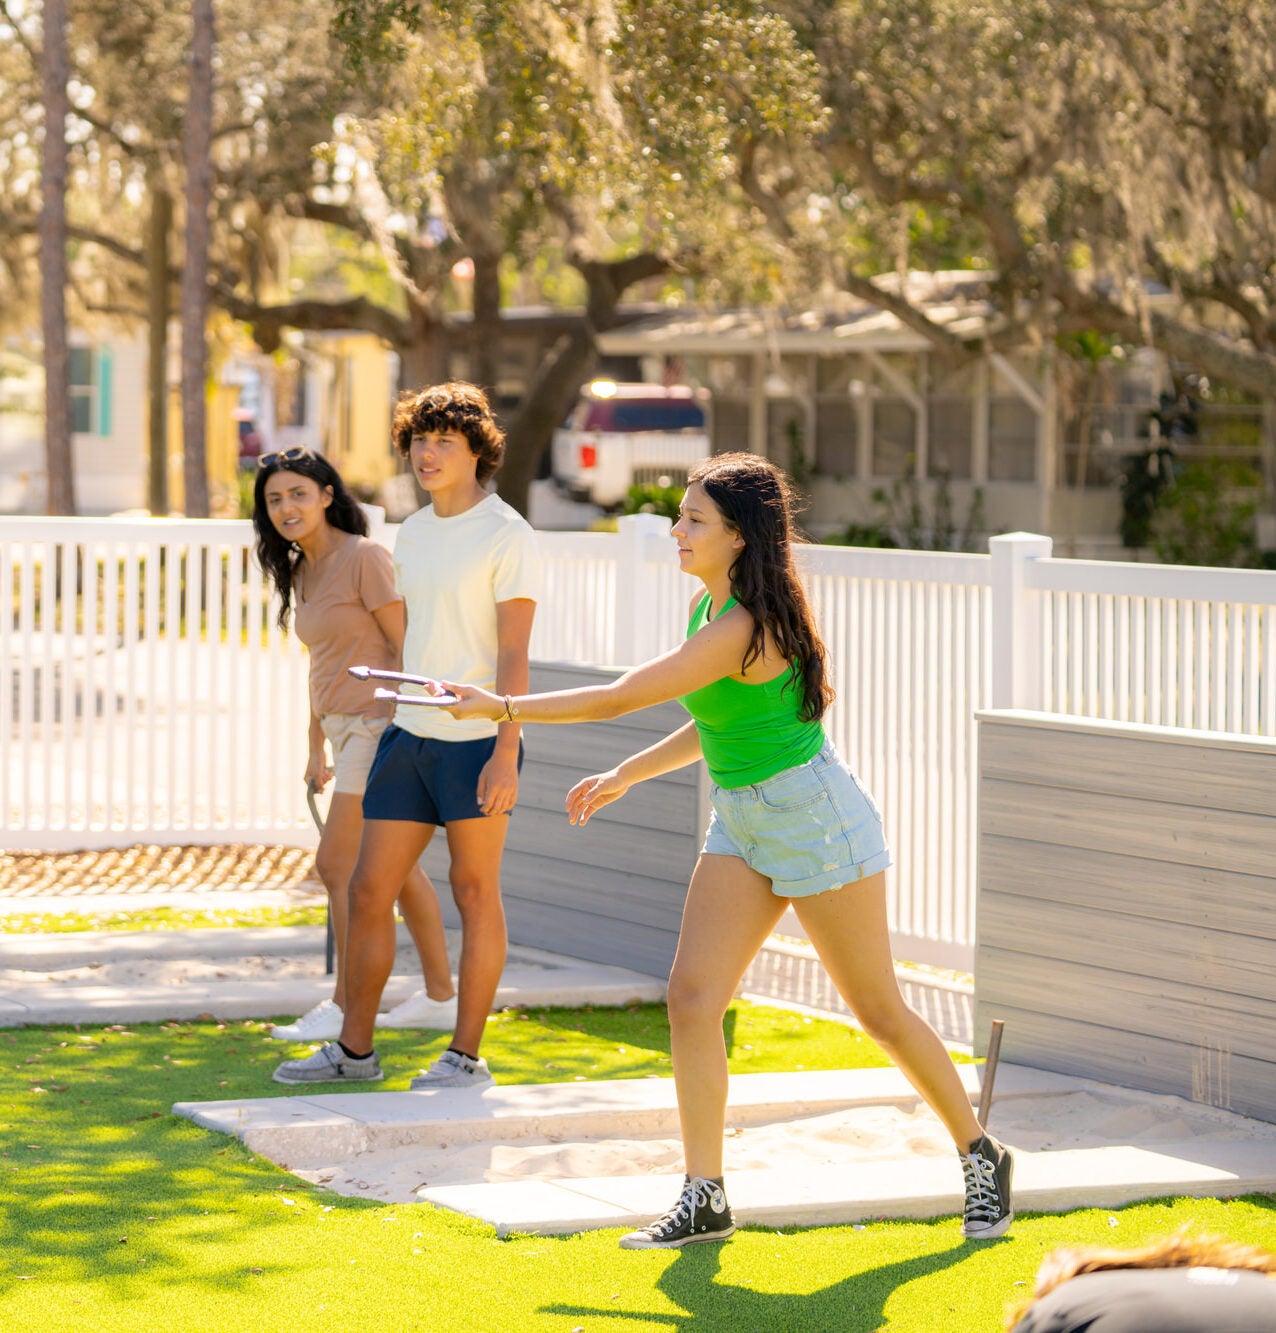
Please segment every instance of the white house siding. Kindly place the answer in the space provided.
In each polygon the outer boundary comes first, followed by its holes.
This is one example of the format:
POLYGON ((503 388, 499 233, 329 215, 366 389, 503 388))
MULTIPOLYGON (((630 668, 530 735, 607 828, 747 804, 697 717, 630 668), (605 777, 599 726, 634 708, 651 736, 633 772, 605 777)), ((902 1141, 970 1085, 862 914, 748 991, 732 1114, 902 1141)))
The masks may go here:
MULTIPOLYGON (((104 343, 93 343, 94 348, 105 348, 110 358, 110 408, 109 433, 77 433, 73 438, 78 511, 89 517, 147 506, 148 451, 146 413, 147 387, 146 347, 144 335, 130 338, 116 337, 104 343)), ((102 424, 96 411, 94 425, 102 424)))

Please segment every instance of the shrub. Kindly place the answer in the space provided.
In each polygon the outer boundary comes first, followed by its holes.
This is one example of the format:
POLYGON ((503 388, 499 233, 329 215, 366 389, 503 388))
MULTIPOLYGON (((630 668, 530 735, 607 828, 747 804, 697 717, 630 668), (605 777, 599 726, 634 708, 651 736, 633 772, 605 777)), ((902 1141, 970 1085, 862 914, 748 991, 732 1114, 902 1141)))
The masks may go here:
POLYGON ((679 514, 679 507, 686 488, 680 485, 651 483, 642 483, 629 486, 623 509, 624 514, 653 513, 665 516, 676 522, 679 514))
POLYGON ((1259 563, 1254 521, 1258 500, 1237 494, 1237 487, 1253 480, 1251 470, 1229 466, 1222 459, 1190 463, 1178 470, 1171 485, 1162 493, 1150 523, 1149 540, 1159 560, 1165 563, 1241 567, 1252 567, 1259 563))

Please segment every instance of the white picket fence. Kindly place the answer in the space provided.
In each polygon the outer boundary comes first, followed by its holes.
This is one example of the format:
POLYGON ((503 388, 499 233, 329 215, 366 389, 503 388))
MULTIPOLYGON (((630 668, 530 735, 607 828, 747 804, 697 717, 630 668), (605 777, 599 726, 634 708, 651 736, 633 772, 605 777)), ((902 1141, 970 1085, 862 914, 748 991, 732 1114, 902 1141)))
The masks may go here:
MULTIPOLYGON (((879 800, 898 862, 890 875, 892 923, 901 957, 967 967, 973 951, 976 808, 974 712, 985 707, 1013 707, 1243 734, 1276 734, 1276 573, 1053 560, 1048 539, 1017 534, 993 539, 990 556, 813 547, 799 550, 800 565, 829 649, 838 699, 827 722, 835 742, 879 800)), ((148 843, 312 842, 300 777, 305 763, 306 659, 294 636, 279 633, 244 521, 0 518, 0 811, 6 848, 77 849, 148 843)), ((547 577, 531 646, 535 659, 615 666, 643 660, 680 640, 694 583, 676 569, 665 519, 623 519, 617 534, 541 533, 547 577)))

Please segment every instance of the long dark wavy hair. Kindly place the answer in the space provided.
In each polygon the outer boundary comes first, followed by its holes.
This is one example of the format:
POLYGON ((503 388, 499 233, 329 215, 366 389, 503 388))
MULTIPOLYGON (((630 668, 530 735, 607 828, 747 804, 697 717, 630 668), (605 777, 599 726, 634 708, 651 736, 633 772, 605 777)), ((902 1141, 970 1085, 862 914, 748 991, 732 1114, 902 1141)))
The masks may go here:
POLYGON ((742 663, 742 672, 762 656, 768 631, 782 659, 795 661, 804 699, 799 715, 804 722, 821 719, 835 696, 826 676, 826 650, 816 628, 810 606, 796 573, 792 550, 796 538, 792 514, 797 506, 794 488, 786 475, 767 459, 752 453, 719 454, 694 466, 687 482, 699 484, 720 512, 727 526, 741 536, 745 545, 728 571, 734 597, 753 616, 753 634, 742 663))
POLYGON ((267 481, 278 472, 289 472, 315 481, 321 489, 331 488, 333 499, 324 513, 329 526, 360 536, 368 536, 368 524, 363 510, 333 465, 321 455, 303 449, 297 457, 276 456, 259 469, 255 480, 252 520, 256 535, 256 552, 261 567, 274 583, 280 597, 280 607, 277 619, 280 627, 286 629, 290 615, 294 573, 303 556, 296 544, 283 537, 275 528, 266 510, 264 491, 267 481))

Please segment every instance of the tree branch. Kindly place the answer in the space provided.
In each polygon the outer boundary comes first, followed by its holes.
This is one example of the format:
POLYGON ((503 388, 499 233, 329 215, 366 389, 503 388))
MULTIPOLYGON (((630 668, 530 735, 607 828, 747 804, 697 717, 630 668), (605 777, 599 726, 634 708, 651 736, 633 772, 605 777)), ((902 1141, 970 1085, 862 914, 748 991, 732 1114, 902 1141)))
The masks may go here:
POLYGON ((670 272, 674 265, 670 259, 654 252, 644 252, 620 260, 606 261, 578 258, 570 261, 587 283, 586 323, 590 335, 614 327, 619 303, 625 292, 632 284, 670 272))
POLYGON ((35 49, 27 39, 20 24, 14 17, 10 10, 7 0, 0 0, 0 14, 11 28, 19 44, 27 54, 35 70, 40 70, 41 55, 39 51, 35 49))
POLYGON ((1221 305, 1237 314, 1245 324, 1256 346, 1263 346, 1268 342, 1270 334, 1267 319, 1254 303, 1245 298, 1238 285, 1225 285, 1215 282, 1204 282, 1188 276, 1164 258, 1153 240, 1147 238, 1144 245, 1145 257, 1153 272, 1163 284, 1180 293, 1189 300, 1209 302, 1221 305))
POLYGON ((361 213, 347 205, 319 202, 308 196, 303 196, 295 214, 307 219, 349 231, 366 239, 372 239, 372 232, 365 217, 361 213))
POLYGON ((1073 332, 1094 329, 1113 334, 1133 344, 1153 346, 1226 382, 1263 398, 1276 398, 1276 356, 1223 334, 1185 323, 1160 311, 1152 311, 1146 321, 1112 301, 1097 294, 1072 290, 1061 295, 1064 313, 1059 325, 1060 331, 1073 332))
POLYGON ((888 204, 912 202, 955 208, 965 216, 979 222, 985 229, 1001 273, 1011 272, 1027 263, 1029 250, 1011 209, 995 203, 979 184, 959 178, 936 180, 887 173, 878 165, 870 147, 848 138, 836 144, 852 168, 864 179, 870 192, 881 201, 888 204))
MULTIPOLYGON (((68 238, 103 248, 132 265, 145 267, 145 258, 141 251, 135 250, 120 240, 90 228, 72 225, 67 230, 68 238)), ((0 235, 35 236, 39 234, 39 219, 33 216, 24 217, 0 213, 0 235)))
POLYGON ((112 125, 87 111, 73 106, 71 110, 71 116, 85 122, 117 144, 128 156, 142 158, 154 156, 161 151, 161 145, 156 144, 134 143, 126 139, 112 125))
POLYGON ((326 302, 304 300, 274 305, 265 305, 236 293, 224 283, 213 283, 212 298, 227 313, 252 325, 256 339, 263 350, 272 351, 278 346, 283 328, 317 331, 356 329, 375 334, 395 346, 402 346, 409 338, 410 330, 406 321, 365 297, 352 298, 344 301, 326 302))
POLYGON ((95 245, 107 250, 128 263, 145 268, 145 255, 139 250, 135 250, 119 240, 91 229, 73 225, 68 227, 68 238, 95 245))
POLYGON ((739 180, 746 197, 751 200, 763 215, 772 231, 785 243, 792 244, 797 240, 796 233, 778 198, 763 186, 757 172, 757 141, 750 136, 741 146, 739 164, 739 180))
POLYGON ((133 323, 145 323, 148 313, 143 307, 91 301, 80 292, 77 285, 72 284, 81 306, 87 312, 121 318, 133 323))
POLYGON ((973 354, 968 342, 958 337, 933 320, 901 295, 881 288, 875 280, 848 272, 842 275, 842 284, 848 292, 894 315, 906 326, 923 336, 943 354, 957 360, 965 359, 973 354))

